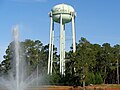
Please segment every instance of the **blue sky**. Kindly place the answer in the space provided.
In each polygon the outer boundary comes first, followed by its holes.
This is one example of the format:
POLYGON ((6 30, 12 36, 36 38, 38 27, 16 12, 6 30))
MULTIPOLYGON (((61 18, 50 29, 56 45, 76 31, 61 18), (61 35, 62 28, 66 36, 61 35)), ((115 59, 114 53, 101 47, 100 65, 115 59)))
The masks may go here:
MULTIPOLYGON (((111 45, 120 44, 120 0, 0 0, 0 59, 1 59, 5 52, 5 50, 10 42, 12 41, 12 29, 15 25, 19 25, 20 31, 20 40, 22 41, 26 39, 30 39, 34 40, 39 39, 44 44, 48 44, 49 42, 49 37, 50 19, 48 15, 48 14, 54 5, 58 4, 63 3, 69 4, 74 7, 75 11, 77 12, 76 23, 76 35, 77 43, 80 38, 80 37, 84 37, 88 39, 91 43, 97 43, 102 45, 103 43, 107 42, 111 44, 111 45)), ((70 48, 71 38, 71 25, 70 23, 66 25, 66 48, 70 48)), ((57 36, 59 36, 59 26, 60 25, 56 24, 55 29, 56 40, 55 41, 57 47, 58 45, 58 41, 57 36)))

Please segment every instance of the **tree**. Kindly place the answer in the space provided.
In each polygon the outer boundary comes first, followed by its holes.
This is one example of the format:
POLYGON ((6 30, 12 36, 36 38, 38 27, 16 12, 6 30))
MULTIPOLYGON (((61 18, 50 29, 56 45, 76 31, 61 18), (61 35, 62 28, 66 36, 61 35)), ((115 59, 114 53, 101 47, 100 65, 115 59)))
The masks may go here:
POLYGON ((101 60, 102 64, 102 67, 100 68, 104 71, 102 72, 103 74, 104 83, 108 83, 109 80, 106 80, 107 77, 111 69, 110 70, 112 59, 113 61, 112 48, 109 43, 104 43, 102 46, 102 57, 101 55, 102 59, 101 58, 102 62, 101 60))
POLYGON ((119 67, 120 55, 120 45, 116 44, 115 46, 114 44, 114 48, 113 46, 114 50, 113 54, 114 52, 114 57, 116 65, 117 71, 116 69, 117 80, 117 84, 119 84, 119 67))
POLYGON ((74 65, 73 63, 75 70, 74 71, 75 73, 74 74, 78 76, 79 76, 79 80, 80 78, 82 79, 78 81, 84 82, 83 83, 84 85, 87 80, 87 75, 88 73, 93 71, 93 69, 95 66, 95 56, 93 50, 92 45, 89 41, 85 40, 87 39, 82 37, 80 41, 79 39, 79 43, 77 44, 77 48, 76 53, 73 53, 70 58, 70 60, 74 62, 74 65))
POLYGON ((6 55, 3 56, 4 60, 1 62, 1 66, 3 74, 7 74, 5 75, 9 74, 9 73, 12 67, 13 68, 12 66, 14 57, 14 49, 13 48, 14 42, 11 42, 6 50, 6 55))
MULTIPOLYGON (((45 75, 46 79, 45 79, 47 83, 58 85, 84 85, 94 84, 109 83, 119 83, 119 71, 120 65, 119 67, 120 57, 120 45, 118 44, 114 45, 113 47, 108 43, 104 43, 103 45, 95 44, 91 44, 86 38, 82 37, 81 38, 77 44, 76 42, 76 51, 77 52, 73 53, 72 46, 70 51, 66 52, 65 61, 66 59, 65 72, 65 76, 59 74, 59 55, 57 55, 57 49, 54 45, 53 48, 53 74, 52 76, 48 75, 45 75)), ((19 42, 20 46, 21 46, 19 51, 21 55, 20 56, 21 60, 25 61, 26 65, 27 66, 23 65, 21 66, 27 69, 27 74, 30 75, 34 72, 36 73, 37 71, 37 76, 41 74, 43 74, 43 75, 47 73, 48 55, 49 53, 49 44, 45 45, 43 45, 41 41, 37 40, 33 40, 27 39, 25 41, 21 42, 19 42)), ((15 60, 14 62, 15 55, 14 42, 15 41, 11 42, 6 50, 6 54, 4 55, 4 59, 0 64, 0 75, 8 75, 10 71, 14 72, 15 71, 11 69, 14 68, 15 60)))

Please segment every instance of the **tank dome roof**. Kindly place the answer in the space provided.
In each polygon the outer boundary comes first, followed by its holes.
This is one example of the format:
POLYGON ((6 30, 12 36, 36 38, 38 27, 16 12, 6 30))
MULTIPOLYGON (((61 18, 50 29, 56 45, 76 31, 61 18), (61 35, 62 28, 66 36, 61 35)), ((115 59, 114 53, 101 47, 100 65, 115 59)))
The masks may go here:
POLYGON ((65 4, 59 4, 55 6, 52 8, 52 13, 55 14, 64 13, 62 14, 66 13, 69 13, 70 15, 70 13, 75 11, 73 7, 69 5, 65 4))
POLYGON ((60 18, 62 15, 62 22, 63 24, 71 22, 73 16, 74 18, 75 14, 75 11, 73 7, 69 5, 65 4, 57 4, 59 5, 55 5, 52 9, 49 15, 51 16, 49 17, 52 17, 55 22, 60 23, 60 18))

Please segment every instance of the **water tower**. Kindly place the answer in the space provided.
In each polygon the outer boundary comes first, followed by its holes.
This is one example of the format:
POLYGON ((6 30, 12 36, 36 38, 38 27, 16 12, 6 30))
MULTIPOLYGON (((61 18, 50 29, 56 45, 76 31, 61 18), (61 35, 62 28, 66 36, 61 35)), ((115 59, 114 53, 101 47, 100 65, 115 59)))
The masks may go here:
POLYGON ((52 74, 53 58, 53 52, 54 36, 54 22, 59 23, 60 25, 60 72, 63 76, 65 73, 64 74, 65 70, 65 24, 71 22, 72 24, 72 32, 73 48, 73 52, 77 51, 76 50, 76 43, 75 36, 76 38, 75 33, 75 11, 73 7, 69 5, 65 4, 59 4, 55 6, 54 6, 49 14, 50 18, 51 21, 49 22, 51 23, 50 26, 50 37, 49 50, 48 65, 48 74, 52 74))

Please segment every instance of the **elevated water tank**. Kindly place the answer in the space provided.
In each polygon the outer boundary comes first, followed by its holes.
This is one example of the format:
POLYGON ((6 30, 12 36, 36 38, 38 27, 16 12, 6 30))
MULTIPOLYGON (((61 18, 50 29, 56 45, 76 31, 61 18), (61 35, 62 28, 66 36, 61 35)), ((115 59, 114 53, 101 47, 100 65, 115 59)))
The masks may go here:
POLYGON ((71 14, 72 16, 75 12, 74 8, 72 6, 65 4, 59 4, 55 6, 52 8, 52 16, 54 21, 58 23, 60 23, 60 17, 62 13, 62 18, 63 24, 68 23, 71 21, 72 17, 71 14))

